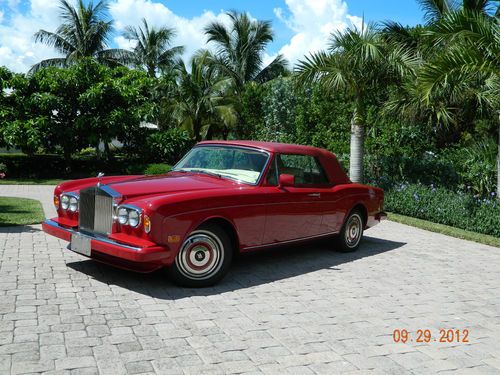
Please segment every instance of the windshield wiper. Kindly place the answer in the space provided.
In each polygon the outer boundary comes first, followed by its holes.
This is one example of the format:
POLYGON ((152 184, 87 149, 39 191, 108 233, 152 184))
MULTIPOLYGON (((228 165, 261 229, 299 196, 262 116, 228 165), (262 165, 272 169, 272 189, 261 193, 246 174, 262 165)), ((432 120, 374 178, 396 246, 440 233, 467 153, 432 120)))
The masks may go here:
POLYGON ((186 173, 192 172, 195 173, 200 173, 212 176, 219 178, 222 178, 222 175, 217 173, 208 171, 201 169, 177 169, 179 170, 174 170, 174 171, 186 173))

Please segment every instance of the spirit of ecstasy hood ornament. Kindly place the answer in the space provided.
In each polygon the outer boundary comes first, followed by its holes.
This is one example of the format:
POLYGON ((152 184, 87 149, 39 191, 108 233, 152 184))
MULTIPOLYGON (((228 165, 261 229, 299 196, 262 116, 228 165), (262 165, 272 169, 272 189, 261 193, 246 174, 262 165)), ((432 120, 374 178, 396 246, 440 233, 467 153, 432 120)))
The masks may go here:
POLYGON ((99 172, 97 176, 98 180, 97 186, 100 186, 102 181, 102 178, 105 174, 103 172, 99 172))

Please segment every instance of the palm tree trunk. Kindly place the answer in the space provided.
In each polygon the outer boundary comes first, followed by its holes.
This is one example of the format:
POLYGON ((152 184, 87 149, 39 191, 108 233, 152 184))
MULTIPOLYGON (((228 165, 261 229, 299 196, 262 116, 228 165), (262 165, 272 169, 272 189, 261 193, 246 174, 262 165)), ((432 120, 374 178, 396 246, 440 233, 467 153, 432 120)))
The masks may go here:
POLYGON ((364 147, 364 125, 356 123, 353 119, 351 126, 350 154, 350 166, 349 170, 350 174, 350 178, 352 182, 363 183, 363 169, 364 147))
POLYGON ((201 129, 201 124, 199 120, 195 119, 195 121, 193 121, 193 130, 195 138, 195 141, 198 142, 202 140, 201 129))

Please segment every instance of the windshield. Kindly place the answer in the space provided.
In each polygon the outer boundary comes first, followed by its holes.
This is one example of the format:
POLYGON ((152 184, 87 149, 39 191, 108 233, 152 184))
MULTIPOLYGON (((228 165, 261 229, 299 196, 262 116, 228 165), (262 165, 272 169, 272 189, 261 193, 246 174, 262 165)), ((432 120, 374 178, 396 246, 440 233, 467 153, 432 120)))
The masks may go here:
POLYGON ((194 148, 174 167, 173 171, 185 171, 203 173, 214 175, 219 177, 228 178, 247 183, 253 184, 257 183, 265 167, 269 157, 267 153, 255 150, 237 147, 219 146, 200 146, 194 148))

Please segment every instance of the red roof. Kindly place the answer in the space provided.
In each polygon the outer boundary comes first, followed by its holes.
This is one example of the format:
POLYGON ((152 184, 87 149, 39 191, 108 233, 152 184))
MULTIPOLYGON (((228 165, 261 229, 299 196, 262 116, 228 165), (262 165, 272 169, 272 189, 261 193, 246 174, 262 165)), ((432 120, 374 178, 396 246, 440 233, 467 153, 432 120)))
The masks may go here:
POLYGON ((285 153, 295 153, 316 154, 321 154, 329 151, 323 149, 310 146, 300 145, 294 144, 290 144, 275 142, 269 142, 255 141, 245 140, 223 141, 216 140, 212 141, 202 141, 197 144, 219 144, 250 147, 256 148, 272 152, 285 153))
POLYGON ((233 141, 204 141, 197 144, 206 145, 210 144, 215 145, 226 145, 241 146, 255 148, 271 152, 283 154, 301 154, 313 156, 319 158, 328 176, 331 183, 336 184, 343 184, 350 183, 350 181, 338 162, 335 155, 325 149, 309 146, 271 142, 250 141, 244 140, 237 140, 233 141))

